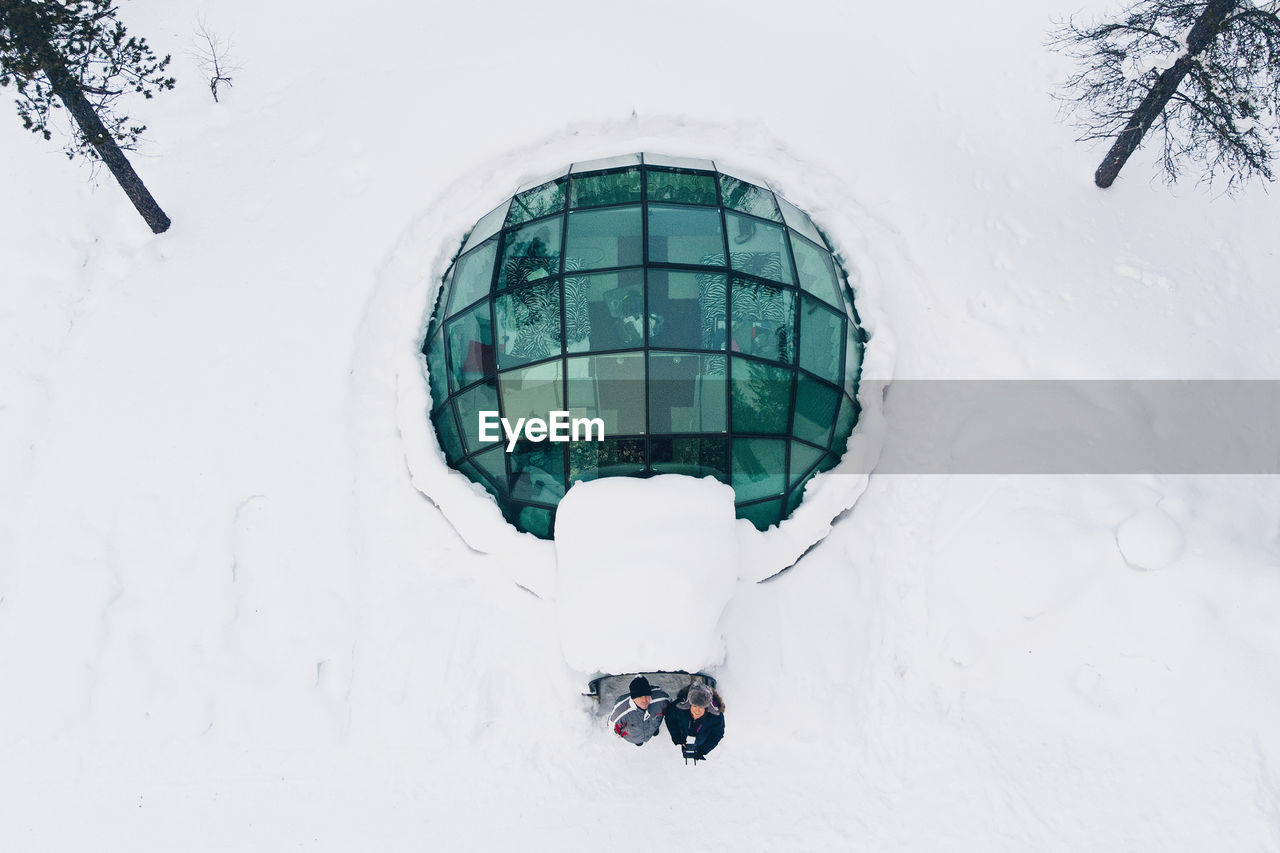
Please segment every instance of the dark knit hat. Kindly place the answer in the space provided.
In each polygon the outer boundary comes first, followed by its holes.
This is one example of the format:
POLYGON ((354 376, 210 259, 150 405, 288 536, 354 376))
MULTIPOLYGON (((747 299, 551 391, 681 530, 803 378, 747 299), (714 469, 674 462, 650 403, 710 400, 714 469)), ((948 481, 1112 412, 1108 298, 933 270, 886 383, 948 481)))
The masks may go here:
POLYGON ((639 675, 630 682, 629 689, 630 698, 634 699, 643 696, 651 696, 652 690, 651 685, 643 675, 639 675))

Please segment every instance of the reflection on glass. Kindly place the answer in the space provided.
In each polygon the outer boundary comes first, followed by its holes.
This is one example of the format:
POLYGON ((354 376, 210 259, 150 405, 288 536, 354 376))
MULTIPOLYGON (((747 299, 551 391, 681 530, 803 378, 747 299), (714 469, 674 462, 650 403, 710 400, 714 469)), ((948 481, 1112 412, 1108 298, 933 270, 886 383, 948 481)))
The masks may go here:
POLYGON ((764 438, 733 438, 732 483, 735 494, 735 501, 740 502, 781 494, 786 487, 785 466, 786 441, 782 439, 764 438))
POLYGON ((787 225, 799 232, 818 245, 823 245, 824 241, 821 235, 812 222, 809 216, 781 197, 776 198, 787 225))
POLYGON ((724 234, 719 209, 713 208, 649 205, 648 210, 648 238, 649 262, 717 266, 725 266, 724 234))
POLYGON ((436 433, 447 460, 454 463, 462 458, 465 454, 452 413, 447 406, 431 418, 436 429, 436 433))
POLYGON ((794 284, 794 277, 784 228, 734 213, 726 212, 726 224, 729 238, 730 262, 734 270, 788 284, 794 284))
POLYGON ((704 205, 717 205, 715 180, 714 175, 671 171, 656 169, 646 169, 647 199, 651 202, 665 202, 704 205))
POLYGON ((844 271, 810 218, 765 188, 717 172, 713 163, 631 155, 576 165, 569 173, 518 194, 481 219, 448 270, 424 335, 423 352, 432 405, 429 416, 447 461, 499 497, 499 508, 513 524, 542 537, 554 530, 554 509, 571 479, 668 473, 715 477, 737 489, 739 515, 762 527, 796 510, 808 480, 837 461, 858 421, 857 390, 863 346, 844 271), (478 414, 499 409, 511 424, 559 410, 604 421, 606 440, 559 443, 522 441, 507 455, 505 441, 478 443, 478 414))
POLYGON ((841 406, 835 429, 832 450, 839 454, 843 454, 847 447, 848 440, 856 423, 857 417, 859 412, 857 404, 841 394, 841 406))
POLYGON ((562 218, 556 217, 534 222, 507 234, 504 239, 502 259, 498 287, 505 287, 536 281, 556 274, 559 269, 561 246, 562 218))
POLYGON ((477 380, 494 372, 494 355, 491 322, 489 314, 489 305, 487 301, 449 321, 446 327, 450 364, 451 391, 455 391, 477 380))
POLYGON ((794 487, 801 479, 805 477, 824 454, 822 450, 798 442, 792 441, 790 445, 790 456, 789 465, 791 485, 794 487))
POLYGON ((832 428, 835 422, 840 395, 836 388, 828 386, 802 373, 797 380, 793 433, 796 437, 825 447, 829 444, 832 428))
POLYGON ((644 380, 644 352, 575 357, 568 359, 568 408, 572 417, 602 418, 605 436, 645 433, 644 380))
POLYGON ((800 285, 805 290, 829 304, 842 308, 845 303, 840 293, 833 261, 829 253, 798 236, 794 236, 792 242, 800 285))
POLYGON ((558 281, 523 286, 494 298, 498 353, 498 368, 503 369, 560 354, 561 338, 560 290, 558 281))
POLYGON ((759 530, 764 531, 773 525, 778 524, 782 507, 782 498, 774 500, 737 507, 737 517, 748 520, 759 530))
POLYGON ((726 345, 727 305, 726 275, 719 273, 650 269, 647 276, 648 309, 650 313, 650 346, 670 348, 724 350, 726 345))
POLYGON ((554 515, 553 510, 541 507, 528 506, 519 508, 518 514, 513 521, 519 528, 542 538, 551 538, 554 525, 554 515))
POLYGON ((801 367, 833 383, 840 382, 842 368, 841 349, 845 334, 844 329, 845 321, 843 317, 806 295, 802 300, 801 315, 801 332, 799 348, 799 362, 801 367))
POLYGON ((641 198, 641 171, 637 168, 615 173, 572 177, 570 184, 570 205, 575 208, 640 202, 641 198))
POLYGON ((506 495, 508 487, 507 475, 505 466, 507 453, 500 445, 471 458, 470 463, 477 470, 484 475, 480 481, 495 497, 501 498, 506 495))
POLYGON ((642 473, 646 468, 645 440, 639 437, 587 442, 573 442, 569 444, 570 482, 584 481, 611 476, 631 476, 642 473))
POLYGON ((476 225, 468 236, 462 250, 464 254, 496 234, 500 231, 506 218, 511 200, 507 200, 484 216, 476 225))
POLYGON ((565 249, 566 270, 585 270, 637 265, 642 262, 642 223, 640 206, 597 210, 576 211, 570 214, 565 249))
POLYGON ((430 391, 432 399, 432 409, 439 408, 444 402, 448 395, 446 375, 445 352, 443 334, 443 327, 435 333, 426 349, 430 391))
MULTIPOLYGON (((568 275, 565 280, 565 342, 568 353, 642 347, 644 331, 642 319, 644 313, 643 272, 640 268, 616 272, 585 275, 568 275)), ((650 330, 662 320, 650 316, 650 330)))
POLYGON ((697 477, 711 476, 725 483, 729 483, 729 438, 676 436, 667 438, 655 437, 650 441, 650 468, 657 473, 671 473, 697 477))
POLYGON ((498 398, 493 382, 489 381, 475 386, 454 399, 459 427, 467 452, 471 453, 493 445, 493 442, 481 442, 479 438, 479 416, 482 411, 498 411, 498 398))
POLYGON ((451 288, 448 313, 453 314, 469 305, 489 293, 491 287, 494 263, 497 251, 497 238, 487 242, 459 259, 454 269, 452 281, 447 285, 451 288))
POLYGON ((733 278, 730 303, 731 321, 731 350, 783 362, 792 362, 794 354, 795 291, 759 283, 752 280, 733 278))
POLYGON ((726 360, 725 356, 651 352, 649 358, 649 385, 650 431, 656 433, 724 432, 727 428, 726 407, 726 360))
POLYGON ((510 474, 510 492, 513 499, 554 506, 565 493, 565 458, 564 445, 557 443, 521 441, 509 455, 510 474))
POLYGON ((732 428, 735 433, 786 433, 794 373, 788 368, 740 358, 732 358, 731 407, 732 428))
POLYGON ((756 216, 781 222, 782 217, 774 200, 773 193, 768 190, 722 174, 720 178, 721 194, 726 207, 756 216))
POLYGON ((507 225, 514 225, 564 210, 566 178, 560 178, 541 185, 518 195, 513 199, 507 225))
POLYGON ((557 360, 499 373, 498 381, 504 416, 513 426, 519 418, 535 417, 549 421, 550 412, 564 409, 562 360, 557 360))

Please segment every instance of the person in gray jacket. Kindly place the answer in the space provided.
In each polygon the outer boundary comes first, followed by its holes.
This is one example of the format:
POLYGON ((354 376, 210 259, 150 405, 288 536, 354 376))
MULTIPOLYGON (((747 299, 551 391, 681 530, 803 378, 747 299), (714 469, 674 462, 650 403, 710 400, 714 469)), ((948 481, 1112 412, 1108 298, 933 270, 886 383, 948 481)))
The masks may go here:
POLYGON ((660 689, 654 689, 643 675, 639 675, 630 682, 628 693, 620 695, 608 719, 615 733, 625 740, 638 746, 642 745, 660 730, 663 717, 670 700, 669 695, 660 689))

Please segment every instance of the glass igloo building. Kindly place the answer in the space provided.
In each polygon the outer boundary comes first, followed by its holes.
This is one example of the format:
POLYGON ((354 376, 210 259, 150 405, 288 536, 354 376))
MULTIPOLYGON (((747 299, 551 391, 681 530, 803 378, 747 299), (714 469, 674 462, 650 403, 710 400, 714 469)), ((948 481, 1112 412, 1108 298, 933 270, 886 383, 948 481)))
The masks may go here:
POLYGON ((423 344, 432 401, 430 417, 448 464, 490 492, 512 525, 545 539, 552 536, 557 503, 573 482, 611 476, 648 476, 668 473, 715 477, 734 488, 737 514, 763 530, 793 513, 810 478, 835 466, 858 419, 857 389, 865 340, 846 275, 811 218, 771 190, 723 173, 710 161, 637 154, 585 163, 507 200, 475 224, 444 276, 423 344), (547 418, 556 410, 603 422, 603 435, 570 442, 482 440, 481 413, 495 413, 513 425, 521 418, 547 418))

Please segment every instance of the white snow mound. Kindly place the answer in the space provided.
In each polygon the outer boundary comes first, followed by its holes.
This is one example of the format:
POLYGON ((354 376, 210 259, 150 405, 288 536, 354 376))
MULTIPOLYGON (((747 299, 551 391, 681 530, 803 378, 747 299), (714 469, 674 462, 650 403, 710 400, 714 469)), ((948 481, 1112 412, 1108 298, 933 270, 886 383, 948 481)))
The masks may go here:
POLYGON ((738 580, 738 539, 732 488, 711 478, 699 479, 678 475, 664 475, 648 479, 614 478, 578 483, 561 500, 556 518, 557 604, 560 637, 566 661, 578 671, 620 673, 645 670, 699 670, 721 662, 724 650, 718 622, 738 580))

